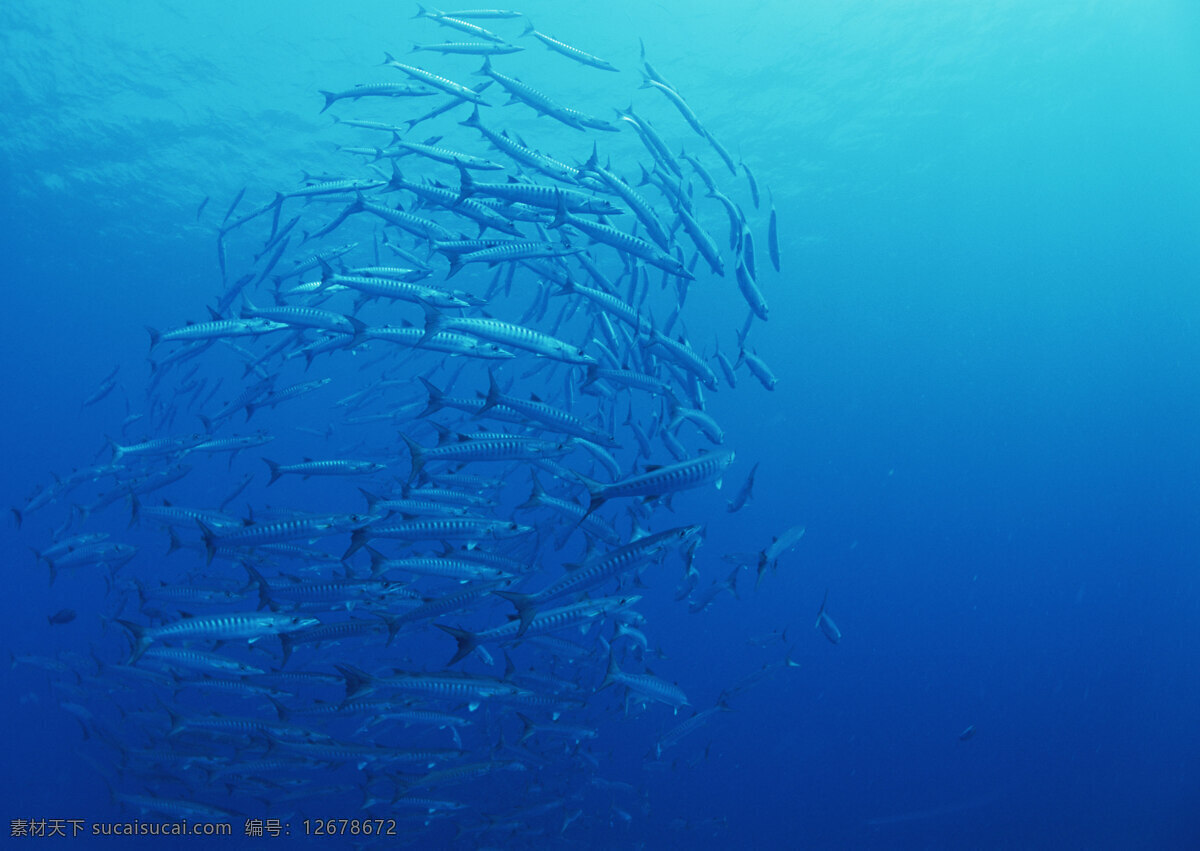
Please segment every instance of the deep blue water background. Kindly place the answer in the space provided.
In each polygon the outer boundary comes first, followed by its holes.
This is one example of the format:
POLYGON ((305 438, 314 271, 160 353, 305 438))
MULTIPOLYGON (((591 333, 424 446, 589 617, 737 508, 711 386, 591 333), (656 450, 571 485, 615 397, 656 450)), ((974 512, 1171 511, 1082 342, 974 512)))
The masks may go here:
MULTIPOLYGON (((784 273, 763 278, 773 314, 754 340, 781 380, 770 395, 743 373, 740 389, 710 399, 740 458, 730 482, 761 460, 754 503, 737 515, 723 514, 724 494, 695 495, 687 510, 711 520, 702 581, 724 575, 721 552, 756 549, 798 521, 808 534, 761 588, 692 616, 663 587, 641 609, 669 659, 659 664, 699 705, 785 650, 748 645, 747 638, 785 627, 801 668, 772 677, 684 746, 676 768, 645 772, 640 755, 673 720, 666 712, 614 727, 603 775, 644 788, 648 805, 620 835, 622 847, 1200 847, 1200 644, 1197 270, 1200 266, 1200 6, 1166 0, 1132 6, 1096 3, 838 3, 521 5, 541 28, 608 58, 625 71, 617 88, 633 92, 639 35, 656 67, 683 91, 706 125, 771 188, 779 211, 784 273), (844 640, 833 647, 811 626, 825 588, 844 640)), ((413 20, 404 4, 58 3, 11 0, 0 9, 4 131, 0 144, 6 316, 0 350, 5 386, 3 505, 20 505, 35 485, 89 462, 125 415, 119 392, 81 414, 79 403, 118 362, 123 386, 136 400, 145 381, 145 325, 170 326, 200 315, 219 287, 211 226, 195 223, 195 206, 208 194, 212 218, 244 184, 259 202, 307 169, 337 168, 337 142, 315 91, 366 81, 385 49, 455 36, 413 20)), ((97 775, 77 757, 79 724, 56 708, 43 671, 23 666, 3 673, 6 767, 0 792, 5 818, 118 818, 97 775)), ((63 515, 48 511, 0 537, 6 573, 3 646, 21 654, 117 645, 95 614, 100 582, 67 573, 51 589, 28 555, 63 515), (45 616, 69 605, 78 621, 50 629, 45 616)), ((705 307, 699 285, 688 302, 698 345, 739 323, 705 307)), ((562 64, 556 86, 592 103, 595 73, 562 64)), ((533 45, 518 57, 531 78, 555 57, 533 45)), ((664 103, 649 101, 657 124, 687 131, 664 103)), ((584 158, 559 127, 554 155, 584 158)), ((765 269, 765 217, 755 219, 765 269)))

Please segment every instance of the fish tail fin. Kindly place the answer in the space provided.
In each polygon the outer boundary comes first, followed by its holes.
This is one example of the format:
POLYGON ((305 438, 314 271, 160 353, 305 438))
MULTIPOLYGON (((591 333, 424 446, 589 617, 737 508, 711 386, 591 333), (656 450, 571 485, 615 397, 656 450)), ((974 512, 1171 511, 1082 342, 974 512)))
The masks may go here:
POLYGON ((460 125, 465 126, 478 128, 482 126, 479 111, 478 105, 475 105, 471 115, 466 119, 459 122, 460 125))
POLYGON ((460 189, 458 198, 455 202, 456 205, 472 195, 475 191, 475 182, 471 172, 467 169, 459 161, 458 165, 460 180, 460 189))
POLYGON ((156 329, 147 325, 145 328, 149 335, 150 339, 150 349, 153 350, 161 341, 161 333, 156 329))
POLYGON ((169 542, 168 550, 164 555, 169 555, 183 546, 177 534, 173 528, 168 528, 169 542))
POLYGON ((469 655, 478 645, 478 640, 476 634, 466 630, 441 624, 434 625, 454 637, 457 643, 457 651, 447 664, 449 666, 454 664, 469 655))
MULTIPOLYGON (((286 666, 294 648, 294 638, 288 633, 280 633, 279 637, 282 650, 282 660, 280 664, 281 669, 286 666)), ((280 714, 280 721, 285 719, 280 714)), ((277 715, 279 709, 277 704, 277 715)))
POLYGON ((492 69, 489 56, 485 56, 483 63, 480 69, 472 73, 473 75, 480 76, 492 76, 492 69))
POLYGON ((597 509, 606 501, 607 497, 602 495, 607 485, 576 472, 575 475, 580 481, 584 483, 589 492, 590 498, 589 506, 584 516, 584 519, 597 509))
POLYGON ((282 475, 279 464, 269 459, 263 458, 262 460, 266 463, 270 471, 270 480, 268 483, 268 487, 272 484, 282 475))
POLYGON ((377 576, 384 571, 384 566, 388 558, 382 553, 366 544, 365 547, 370 557, 371 571, 372 577, 377 576))
POLYGON ((140 658, 150 644, 150 640, 146 635, 146 627, 123 619, 115 619, 117 623, 128 631, 134 642, 134 646, 129 659, 126 664, 133 664, 140 658))
POLYGON ((621 672, 617 664, 614 654, 610 648, 607 668, 604 680, 598 690, 602 690, 617 682, 616 677, 620 676, 621 672))
POLYGON ((369 539, 369 533, 365 526, 352 531, 350 544, 342 556, 340 560, 345 561, 365 545, 369 539))
POLYGON ((375 505, 383 498, 378 495, 368 491, 360 487, 358 489, 366 501, 368 514, 374 513, 375 505))
POLYGON ((737 579, 742 567, 739 565, 733 569, 724 582, 725 586, 736 599, 740 600, 740 599, 737 589, 737 579))
POLYGON ((593 144, 593 150, 589 158, 582 167, 582 170, 591 171, 595 171, 599 167, 598 152, 598 146, 595 141, 593 144))
POLYGON ((556 201, 555 214, 553 219, 548 228, 554 229, 558 228, 568 223, 568 216, 565 197, 561 191, 555 190, 556 201))
POLYGON ((516 508, 526 510, 538 507, 542 504, 542 497, 546 494, 537 477, 533 474, 532 479, 532 490, 529 498, 522 504, 516 508))
POLYGON ((384 647, 390 647, 398 632, 401 625, 401 621, 398 617, 382 612, 375 612, 375 614, 385 622, 387 628, 388 636, 384 647))
POLYGON ((517 714, 524 726, 520 737, 517 743, 522 744, 536 732, 535 724, 532 719, 522 713, 518 712, 517 714))
POLYGON ((489 369, 488 372, 489 382, 489 386, 484 405, 480 409, 478 414, 481 414, 500 404, 502 395, 493 370, 489 369))
MULTIPOLYGON (((418 348, 442 330, 446 323, 446 317, 435 307, 424 301, 420 301, 425 315, 424 333, 417 343, 418 348)), ((454 261, 452 261, 452 270, 454 267, 454 261)))
POLYGON ((828 587, 825 591, 822 603, 818 613, 816 621, 814 624, 814 628, 818 628, 820 626, 821 620, 825 613, 829 590, 828 587))
POLYGON ((402 433, 401 436, 406 443, 411 455, 411 471, 408 481, 410 485, 421 473, 423 469, 425 461, 425 450, 408 436, 402 433))
POLYGON ((319 90, 319 92, 325 99, 325 103, 323 107, 320 111, 321 114, 328 109, 338 98, 338 94, 323 90, 319 90))
POLYGON ((259 599, 258 609, 261 610, 269 606, 274 611, 275 605, 270 595, 270 589, 268 584, 264 577, 252 566, 248 563, 243 563, 243 566, 246 570, 249 576, 251 584, 256 585, 258 589, 259 599))
POLYGON ((367 325, 362 321, 352 316, 346 316, 347 321, 349 322, 353 330, 350 346, 352 348, 361 342, 369 330, 367 325))
POLYGON ((203 521, 197 519, 197 523, 201 529, 206 553, 206 564, 211 564, 216 551, 216 536, 212 529, 206 525, 203 521))
POLYGON ((523 37, 535 32, 535 27, 532 21, 527 18, 525 22, 525 26, 522 32, 520 33, 520 37, 523 37))
POLYGON ((534 595, 503 591, 493 591, 492 593, 505 599, 512 603, 516 610, 520 625, 517 636, 523 636, 532 622, 537 613, 534 595))
POLYGON ((370 674, 358 668, 348 664, 336 664, 335 666, 344 678, 346 690, 346 700, 350 699, 370 686, 374 679, 370 674))
POLYGON ((428 400, 425 409, 418 414, 418 418, 422 418, 434 413, 442 408, 444 404, 444 393, 435 385, 424 377, 419 377, 427 392, 428 396, 428 400))

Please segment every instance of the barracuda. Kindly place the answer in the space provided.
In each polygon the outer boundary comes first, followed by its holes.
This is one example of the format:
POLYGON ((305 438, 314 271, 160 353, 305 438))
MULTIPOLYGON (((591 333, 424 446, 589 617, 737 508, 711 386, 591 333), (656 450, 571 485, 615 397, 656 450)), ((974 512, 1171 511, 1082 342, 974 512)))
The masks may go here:
POLYGON ((440 162, 468 169, 487 170, 503 170, 503 166, 490 160, 433 144, 440 137, 436 137, 424 143, 405 142, 397 136, 393 139, 389 148, 375 149, 375 159, 403 157, 408 154, 416 154, 440 162))
POLYGON ((477 106, 470 117, 458 123, 477 129, 496 149, 501 151, 520 164, 528 166, 546 175, 559 180, 572 183, 576 182, 580 173, 579 169, 568 165, 529 148, 508 136, 506 131, 498 134, 483 125, 477 106))
POLYGON ((319 111, 323 113, 338 100, 347 99, 357 100, 362 97, 418 97, 434 95, 436 91, 404 83, 378 83, 360 85, 340 92, 318 91, 325 99, 325 106, 319 111))
POLYGON ((516 435, 508 435, 487 439, 463 436, 459 441, 434 447, 422 447, 406 435, 400 434, 412 454, 412 471, 409 478, 410 483, 420 476, 426 464, 433 461, 478 462, 494 461, 527 460, 565 455, 570 449, 569 443, 516 435))
POLYGON ((714 481, 719 484, 724 471, 734 459, 734 450, 723 450, 702 455, 697 458, 668 466, 647 465, 647 473, 609 484, 600 483, 576 473, 588 488, 591 499, 588 510, 589 514, 609 499, 633 496, 644 496, 652 500, 680 491, 695 488, 714 481))
POLYGON ((624 212, 607 200, 573 189, 511 180, 506 183, 478 183, 467 169, 460 169, 460 198, 466 199, 474 195, 483 195, 511 202, 526 204, 553 210, 562 204, 568 212, 595 215, 617 215, 624 212))
POLYGON ((469 87, 423 69, 405 64, 398 61, 389 53, 385 53, 385 65, 396 68, 417 80, 462 100, 466 100, 478 104, 486 106, 491 106, 480 94, 469 87))
POLYGON ((423 305, 426 316, 425 333, 418 345, 423 345, 426 339, 446 330, 465 332, 479 338, 525 350, 546 358, 573 364, 594 364, 596 360, 581 349, 543 332, 520 325, 490 318, 453 318, 441 313, 431 305, 423 305))
POLYGON ((525 594, 503 591, 493 592, 498 596, 510 601, 516 609, 519 622, 518 635, 522 635, 537 615, 537 606, 569 594, 578 593, 626 573, 659 556, 667 549, 682 546, 704 534, 703 524, 673 528, 641 538, 582 564, 565 564, 568 574, 535 594, 525 594))
POLYGON ((612 72, 620 72, 617 68, 607 61, 551 37, 536 30, 532 22, 527 22, 526 27, 521 35, 532 35, 540 41, 550 49, 581 64, 612 72))
MULTIPOLYGON (((506 43, 502 37, 484 28, 461 19, 452 14, 443 13, 433 9, 428 10, 418 3, 418 13, 415 17, 425 17, 442 26, 446 26, 497 43, 506 43)), ((514 17, 520 14, 516 12, 502 12, 498 10, 470 10, 460 14, 466 16, 477 15, 481 17, 514 17)))
POLYGON ((163 333, 149 326, 145 329, 149 332, 151 351, 162 343, 173 342, 187 342, 201 340, 212 340, 243 336, 257 336, 289 328, 287 324, 264 319, 216 319, 212 321, 188 325, 163 333))
POLYGON ((338 459, 318 461, 307 459, 301 463, 282 465, 265 458, 263 459, 270 471, 270 480, 267 485, 273 484, 280 476, 287 474, 299 475, 305 479, 311 476, 335 476, 368 475, 385 469, 386 465, 371 461, 338 459))
POLYGON ((483 66, 474 74, 489 77, 499 83, 510 95, 509 104, 522 103, 532 108, 540 114, 549 116, 577 130, 584 130, 583 126, 571 112, 545 94, 515 78, 507 76, 495 71, 491 66, 490 57, 485 57, 483 66))
POLYGON ((557 246, 547 242, 530 240, 511 240, 463 255, 449 254, 450 268, 446 278, 454 277, 466 264, 477 263, 486 263, 489 267, 497 264, 537 258, 567 256, 580 252, 583 248, 571 248, 567 246, 557 246))
POLYGON ((535 396, 530 399, 521 399, 501 392, 493 371, 489 370, 489 388, 483 405, 477 412, 481 415, 499 406, 518 413, 551 431, 556 431, 573 436, 615 445, 615 440, 612 435, 588 426, 581 420, 568 412, 543 402, 535 396))
POLYGON ((349 664, 336 664, 345 681, 347 699, 385 689, 423 693, 442 698, 469 701, 472 709, 477 708, 480 700, 502 696, 512 696, 531 693, 510 683, 490 677, 450 673, 438 674, 414 673, 399 671, 388 677, 376 677, 349 664))
POLYGON ((537 613, 531 617, 527 623, 515 621, 478 633, 440 624, 435 625, 455 638, 458 646, 455 654, 446 665, 452 665, 464 658, 482 644, 516 640, 527 633, 532 635, 553 632, 594 621, 608 613, 634 605, 640 600, 640 595, 623 597, 603 597, 572 604, 537 613))
POLYGON ((616 228, 581 219, 567 212, 565 204, 560 201, 551 228, 559 228, 569 226, 585 234, 595 240, 615 248, 622 253, 637 257, 673 275, 693 281, 696 277, 676 258, 666 254, 650 243, 616 228))
POLYGON ((253 642, 263 637, 298 630, 319 623, 316 618, 288 614, 239 613, 200 617, 191 617, 154 627, 149 627, 124 620, 116 620, 134 637, 134 649, 127 664, 131 664, 138 660, 152 643, 159 641, 205 639, 225 640, 245 638, 253 642))
POLYGON ((427 44, 415 43, 411 52, 431 51, 444 54, 467 55, 501 55, 524 51, 524 47, 507 43, 485 42, 444 42, 427 44))
POLYGON ((608 669, 600 689, 616 684, 623 685, 632 692, 651 700, 667 704, 677 710, 682 706, 690 705, 685 693, 677 686, 650 673, 640 674, 633 674, 621 671, 610 650, 608 669))
POLYGON ((412 348, 420 348, 450 354, 489 359, 509 359, 517 356, 495 344, 467 334, 461 334, 446 330, 441 330, 432 335, 415 326, 381 326, 368 328, 364 337, 403 345, 412 348))
POLYGON ((220 533, 216 532, 201 521, 197 520, 202 532, 208 564, 218 550, 244 548, 299 539, 311 539, 353 530, 365 525, 376 518, 370 515, 346 515, 326 515, 314 517, 300 517, 269 523, 249 525, 220 533))
POLYGON ((372 524, 353 531, 349 548, 343 556, 343 560, 347 559, 370 540, 384 538, 413 541, 439 541, 462 540, 474 542, 483 540, 515 537, 531 531, 530 527, 520 525, 512 521, 470 517, 435 517, 372 524))

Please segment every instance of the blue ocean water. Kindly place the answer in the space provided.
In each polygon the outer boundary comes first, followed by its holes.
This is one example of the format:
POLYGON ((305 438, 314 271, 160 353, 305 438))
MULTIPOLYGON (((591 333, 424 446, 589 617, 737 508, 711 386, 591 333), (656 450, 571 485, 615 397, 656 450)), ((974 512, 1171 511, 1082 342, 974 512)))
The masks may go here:
MULTIPOLYGON (((522 22, 477 20, 527 49, 493 63, 568 105, 609 120, 631 103, 670 143, 700 158, 747 217, 770 315, 747 338, 779 379, 770 393, 746 370, 704 400, 737 455, 720 492, 708 484, 653 510, 651 529, 705 522, 696 595, 730 573, 729 554, 758 551, 799 523, 806 534, 756 586, 753 564, 702 613, 675 599, 683 559, 672 551, 634 587, 649 649, 641 662, 623 638, 622 670, 652 672, 686 692, 691 708, 628 705, 618 685, 601 691, 612 619, 582 636, 585 659, 552 669, 587 690, 587 703, 561 719, 596 731, 591 740, 535 733, 523 761, 510 751, 523 730, 512 709, 438 707, 472 719, 464 762, 506 761, 486 777, 419 791, 465 807, 401 820, 400 832, 419 847, 1191 848, 1200 844, 1197 532, 1197 239, 1200 216, 1200 12, 1190 3, 926 2, 522 4, 540 30, 613 62, 620 75, 578 65, 519 34, 522 22), (762 206, 659 92, 640 88, 639 37, 649 60, 763 188, 762 206), (661 736, 738 685, 729 707, 655 759, 661 736), (782 272, 766 259, 768 190, 778 213, 782 272), (757 461, 753 501, 734 515, 724 506, 757 461), (812 627, 826 592, 841 642, 812 627)), ((478 58, 407 52, 412 44, 461 39, 403 4, 9 2, 1 8, 7 320, 0 350, 7 382, 5 505, 23 508, 37 489, 110 457, 105 435, 127 443, 200 429, 188 381, 224 379, 209 414, 247 385, 234 356, 215 349, 176 367, 149 398, 146 325, 164 330, 202 321, 227 285, 249 270, 268 233, 269 214, 228 236, 229 280, 223 284, 214 242, 222 214, 245 186, 244 213, 299 185, 302 173, 373 174, 338 146, 385 145, 387 135, 335 125, 330 117, 403 121, 447 99, 341 101, 322 115, 319 91, 405 78, 381 63, 384 52, 474 86, 478 58), (117 386, 103 400, 80 407, 116 366, 117 386)), ((165 700, 191 713, 274 718, 263 701, 128 682, 103 667, 125 660, 130 642, 112 618, 154 623, 128 583, 245 577, 235 563, 168 549, 161 527, 130 522, 124 499, 62 529, 71 512, 112 487, 105 478, 9 522, 0 540, 9 574, 2 631, 15 665, 4 672, 7 756, 2 799, 8 820, 79 819, 92 823, 168 820, 109 793, 195 801, 230 811, 240 845, 284 841, 243 837, 245 818, 281 818, 303 842, 299 819, 381 817, 386 805, 363 810, 363 790, 391 790, 388 772, 269 770, 237 780, 145 761, 138 749, 185 748, 225 759, 262 757, 264 743, 167 734, 165 700), (101 531, 140 550, 109 582, 102 567, 61 570, 53 585, 28 551, 48 546, 55 536, 101 531), (316 798, 291 797, 293 781, 320 785, 316 798), (65 608, 77 618, 54 626, 46 618, 65 608)), ((391 422, 353 424, 335 402, 387 375, 400 403, 421 396, 417 374, 448 381, 456 368, 372 346, 279 366, 280 387, 328 376, 332 386, 222 426, 220 438, 267 429, 275 441, 236 458, 184 456, 192 472, 141 501, 212 508, 249 472, 256 478, 229 510, 363 511, 353 479, 285 479, 267 489, 262 456, 283 461, 348 448, 395 459, 372 487, 408 477, 408 458, 391 422)), ((685 164, 701 219, 727 259, 724 279, 698 268, 681 315, 693 347, 711 359, 714 338, 732 359, 748 309, 735 284, 724 211, 685 164)), ((490 93, 485 118, 569 165, 587 160, 594 138, 613 170, 635 182, 652 159, 632 131, 583 133, 490 93)), ((426 628, 395 641, 337 645, 311 653, 313 671, 349 659, 362 668, 439 671, 454 650, 450 637, 426 628)), ((515 386, 594 409, 576 370, 517 378, 536 361, 522 355, 515 386)), ((407 134, 500 159, 464 127, 462 107, 407 134)), ((374 735, 392 747, 452 748, 448 734, 389 725, 374 735)), ((341 208, 289 200, 280 218, 325 224, 341 208)), ((407 158, 403 174, 459 185, 454 167, 407 158)), ((419 308, 369 305, 369 322, 423 321, 419 308)), ((675 294, 649 275, 654 320, 665 323, 675 294)), ((228 643, 230 656, 279 665, 275 638, 259 651, 228 643)), ((493 270, 469 267, 449 284, 479 295, 493 270)), ((477 630, 504 621, 500 603, 461 616, 477 630)), ((486 388, 486 372, 471 364, 454 395, 486 388)), ((529 494, 525 469, 502 492, 509 509, 529 494)), ((533 297, 533 277, 504 314, 515 321, 533 297)), ((693 455, 709 443, 686 422, 678 434, 693 455)), ((541 655, 516 644, 513 659, 544 674, 541 655)), ((475 657, 455 668, 501 676, 501 653, 491 667, 475 657)), ((631 475, 636 445, 623 430, 620 464, 631 475)), ((601 509, 630 535, 624 504, 601 509)), ((561 522, 544 513, 519 515, 553 531, 561 522)), ((294 237, 283 268, 309 253, 294 237)), ((579 533, 560 555, 558 561, 581 556, 579 533)), ((260 308, 272 301, 269 281, 252 294, 260 308)), ((622 264, 604 248, 605 269, 616 279, 622 264)), ((636 396, 644 425, 659 409, 636 396)), ((444 419, 464 431, 494 421, 444 419)), ((644 188, 658 210, 670 207, 654 186, 644 188)), ((344 534, 317 543, 340 555, 344 534)), ((370 263, 369 230, 354 263, 370 263)), ((261 355, 278 339, 244 343, 261 355)), ((658 442, 653 464, 674 461, 658 442)))

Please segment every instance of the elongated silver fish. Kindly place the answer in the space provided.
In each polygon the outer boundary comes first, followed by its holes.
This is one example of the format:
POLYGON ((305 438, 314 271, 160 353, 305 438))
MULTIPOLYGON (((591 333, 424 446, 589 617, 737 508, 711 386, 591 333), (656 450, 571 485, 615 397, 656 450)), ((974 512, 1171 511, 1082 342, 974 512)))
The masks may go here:
POLYGON ((593 512, 608 499, 635 496, 642 496, 652 499, 668 496, 679 491, 695 488, 711 482, 719 483, 725 470, 734 459, 734 450, 723 450, 705 454, 693 459, 670 465, 647 465, 645 473, 607 484, 576 474, 587 486, 591 499, 587 513, 593 512))
POLYGON ((204 639, 223 640, 245 638, 253 642, 263 637, 298 630, 319 623, 316 618, 284 613, 235 613, 211 616, 187 618, 152 627, 118 619, 117 622, 130 632, 134 640, 134 648, 127 665, 136 662, 152 643, 160 641, 204 639))

